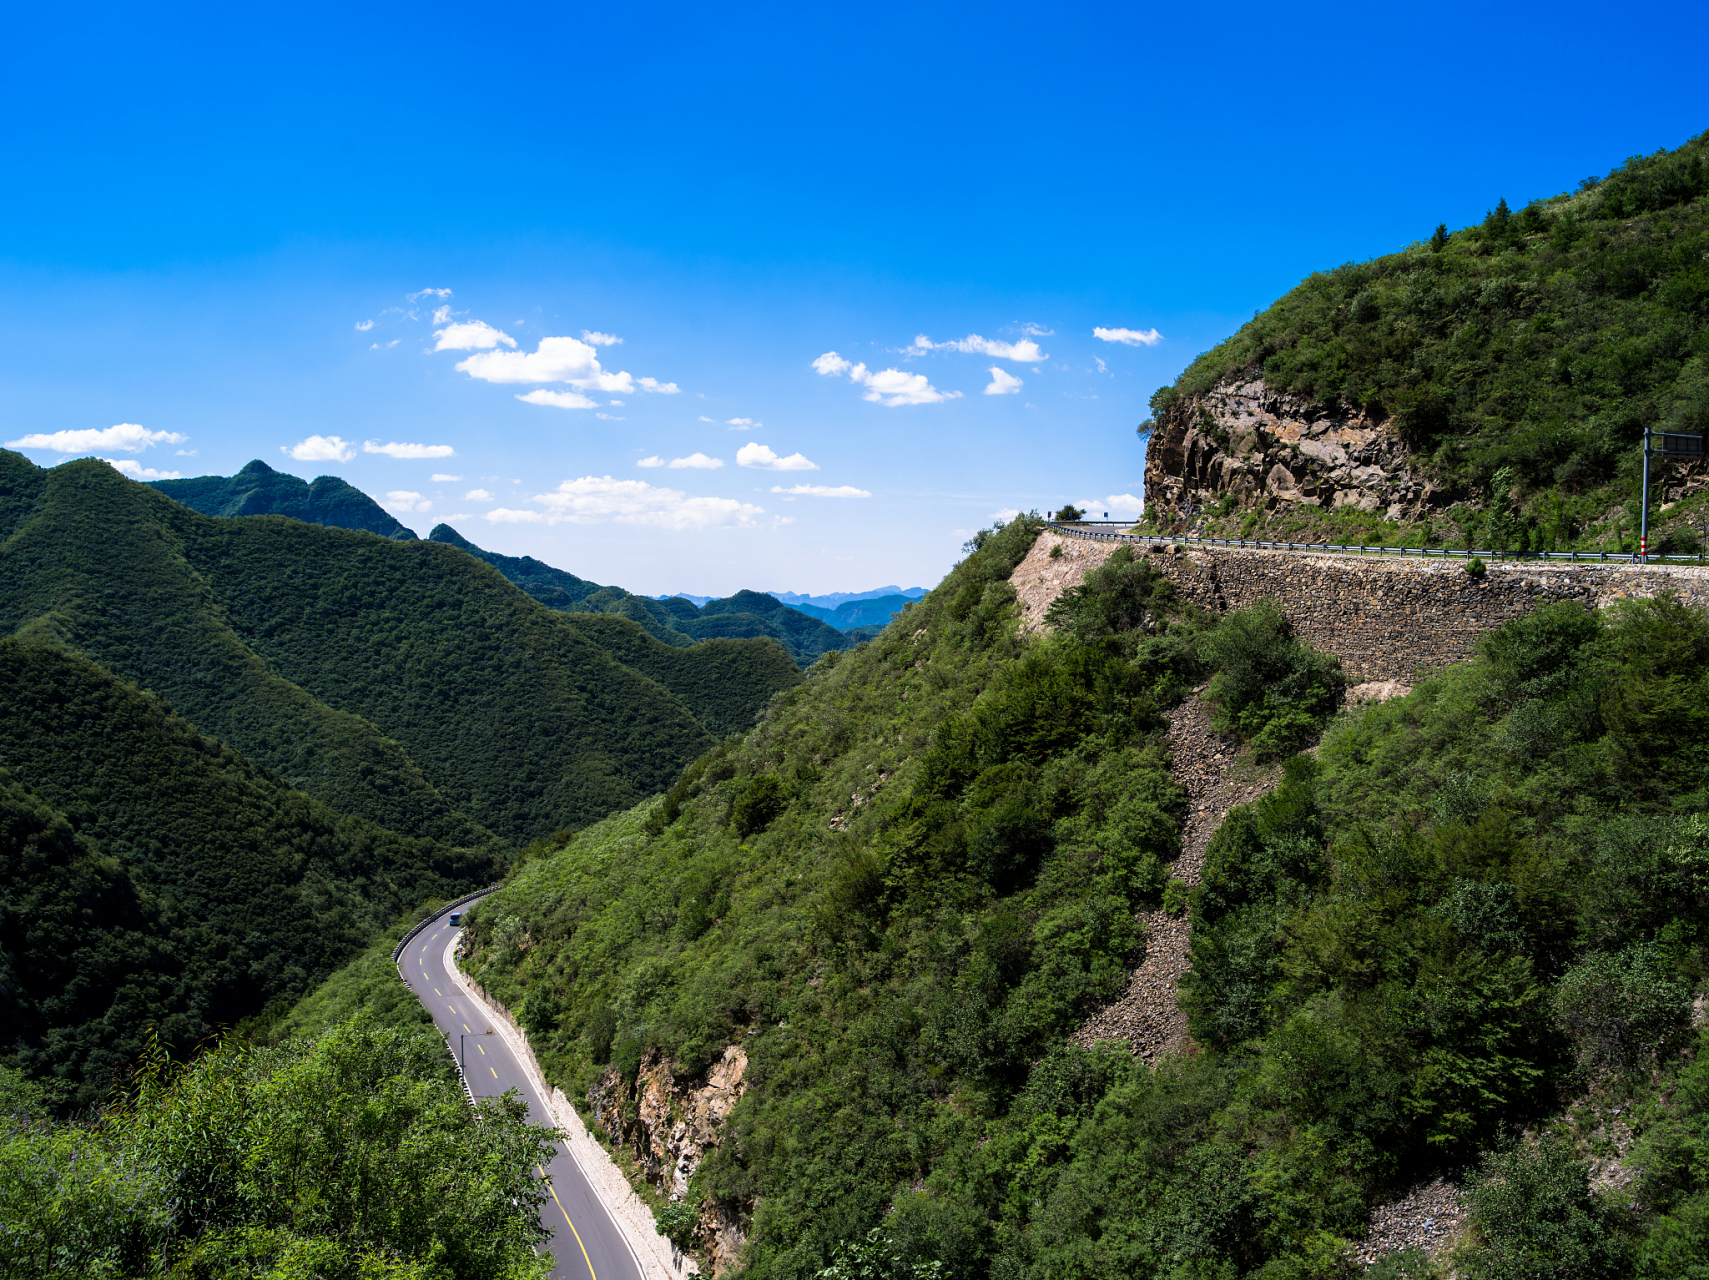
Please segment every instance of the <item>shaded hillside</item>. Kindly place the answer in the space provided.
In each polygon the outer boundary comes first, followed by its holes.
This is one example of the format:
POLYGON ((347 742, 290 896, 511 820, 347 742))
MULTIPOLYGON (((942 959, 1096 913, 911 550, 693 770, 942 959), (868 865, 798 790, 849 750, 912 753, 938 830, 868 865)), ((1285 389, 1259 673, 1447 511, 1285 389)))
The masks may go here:
POLYGON ((401 835, 337 812, 286 784, 83 657, 55 649, 0 640, 0 960, 0 1061, 47 1080, 60 1104, 91 1105, 142 1052, 151 1026, 176 1052, 186 1052, 215 1027, 256 1013, 272 1000, 293 1000, 344 962, 399 911, 487 883, 499 868, 494 854, 401 835))
POLYGON ((873 598, 845 601, 833 608, 829 608, 802 603, 789 606, 842 631, 875 626, 881 628, 913 602, 913 597, 898 594, 873 598))
POLYGON ((400 831, 463 843, 477 843, 486 829, 514 841, 587 822, 659 790, 713 739, 683 704, 652 679, 615 661, 562 614, 544 609, 464 552, 438 543, 393 540, 276 517, 208 518, 91 460, 41 471, 13 453, 0 455, 0 517, 12 522, 0 550, 0 626, 77 646, 127 678, 164 695, 193 723, 337 807, 400 831))
POLYGON ((851 647, 852 642, 834 627, 787 607, 771 596, 746 590, 699 606, 679 596, 660 600, 636 595, 616 586, 599 586, 529 557, 512 557, 486 551, 467 541, 447 524, 433 529, 429 540, 454 546, 498 569, 503 575, 546 606, 567 612, 605 614, 629 619, 662 643, 682 648, 704 640, 768 638, 777 641, 800 667, 806 668, 824 652, 851 647))
MULTIPOLYGON (((1231 533, 1251 511, 1296 526, 1401 537, 1397 527, 1435 520, 1437 540, 1471 537, 1481 546, 1635 549, 1640 442, 1645 427, 1698 434, 1709 428, 1709 138, 1706 134, 1671 152, 1631 158, 1601 180, 1512 209, 1502 199, 1479 225, 1437 233, 1396 253, 1313 275, 1192 365, 1154 398, 1146 514, 1155 522, 1186 511, 1231 533)), ((1682 550, 1696 543, 1704 521, 1705 468, 1670 464, 1657 475, 1657 505, 1684 500, 1658 522, 1682 550)))
POLYGON ((211 476, 150 482, 155 488, 205 515, 231 517, 273 514, 329 526, 370 531, 384 537, 411 540, 416 537, 369 496, 336 476, 320 476, 310 484, 294 476, 277 472, 260 460, 254 460, 232 477, 211 476))

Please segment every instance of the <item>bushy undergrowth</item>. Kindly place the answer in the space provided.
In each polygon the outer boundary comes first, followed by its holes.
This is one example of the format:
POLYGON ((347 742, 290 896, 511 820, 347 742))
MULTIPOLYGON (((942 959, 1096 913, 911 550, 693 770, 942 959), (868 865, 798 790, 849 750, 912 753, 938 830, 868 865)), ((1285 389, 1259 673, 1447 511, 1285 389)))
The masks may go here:
POLYGON ((538 1212, 548 1193, 532 1167, 549 1156, 550 1143, 514 1099, 466 1103, 441 1042, 430 1033, 389 1031, 357 1018, 318 1037, 263 1049, 233 1038, 182 1065, 150 1050, 119 1094, 91 1118, 55 1124, 23 1106, 0 1120, 0 1270, 10 1276, 79 1280, 96 1277, 299 1277, 320 1280, 543 1280, 550 1267, 534 1248, 544 1237, 538 1212))

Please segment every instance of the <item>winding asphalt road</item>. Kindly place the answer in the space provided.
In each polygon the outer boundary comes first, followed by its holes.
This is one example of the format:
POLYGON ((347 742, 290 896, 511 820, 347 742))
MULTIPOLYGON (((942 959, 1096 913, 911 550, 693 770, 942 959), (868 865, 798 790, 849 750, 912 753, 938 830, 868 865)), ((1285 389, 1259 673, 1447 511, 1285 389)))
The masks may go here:
MULTIPOLYGON (((460 1049, 467 1082, 475 1097, 498 1096, 513 1088, 527 1104, 531 1121, 546 1128, 554 1125, 549 1111, 500 1035, 488 1032, 490 1021, 451 980, 447 971, 451 946, 460 932, 443 915, 409 942, 399 959, 401 972, 455 1050, 460 1049)), ((559 1145, 549 1166, 539 1171, 549 1178, 553 1196, 542 1209, 542 1222, 551 1233, 549 1245, 555 1259, 553 1280, 641 1280, 642 1271, 620 1230, 596 1196, 573 1157, 559 1145)))

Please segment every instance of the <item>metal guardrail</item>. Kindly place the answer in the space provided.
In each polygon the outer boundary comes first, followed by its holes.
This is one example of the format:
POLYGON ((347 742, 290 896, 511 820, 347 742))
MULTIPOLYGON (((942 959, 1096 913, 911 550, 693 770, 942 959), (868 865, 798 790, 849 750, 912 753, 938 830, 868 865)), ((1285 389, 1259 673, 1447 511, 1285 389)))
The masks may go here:
POLYGON ((1499 552, 1494 550, 1368 546, 1348 544, 1307 543, 1147 534, 1141 535, 1087 527, 1096 525, 1132 528, 1129 521, 1094 521, 1068 522, 1046 521, 1048 527, 1062 534, 1086 539, 1148 543, 1163 546, 1177 544, 1312 553, 1328 552, 1361 555, 1470 559, 1477 558, 1500 561, 1554 561, 1588 565, 1661 563, 1704 564, 1703 556, 1666 556, 1651 554, 1646 558, 1630 552, 1499 552))

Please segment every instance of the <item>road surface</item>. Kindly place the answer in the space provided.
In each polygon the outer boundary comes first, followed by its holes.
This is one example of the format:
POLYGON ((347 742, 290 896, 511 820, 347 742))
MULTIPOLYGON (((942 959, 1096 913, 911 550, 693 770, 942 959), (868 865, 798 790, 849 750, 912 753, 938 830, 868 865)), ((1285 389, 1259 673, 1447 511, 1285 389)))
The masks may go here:
MULTIPOLYGON (((450 942, 460 933, 442 916, 410 941, 399 960, 402 973, 455 1051, 460 1047, 467 1081, 475 1097, 498 1096, 513 1088, 527 1104, 531 1121, 546 1128, 554 1124, 547 1108, 499 1034, 484 1034, 491 1023, 446 974, 450 942)), ((573 1158, 560 1146, 545 1173, 549 1177, 553 1195, 542 1209, 542 1221, 552 1233, 548 1245, 555 1257, 554 1280, 641 1280, 642 1272, 615 1222, 598 1199, 573 1158)))

